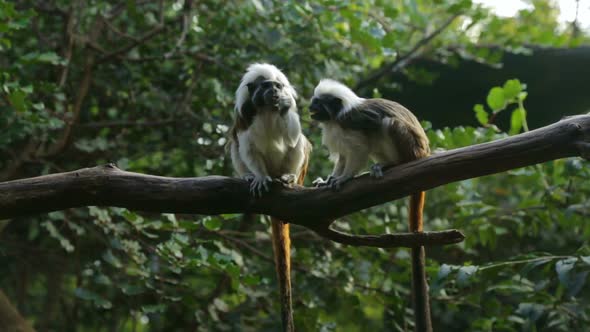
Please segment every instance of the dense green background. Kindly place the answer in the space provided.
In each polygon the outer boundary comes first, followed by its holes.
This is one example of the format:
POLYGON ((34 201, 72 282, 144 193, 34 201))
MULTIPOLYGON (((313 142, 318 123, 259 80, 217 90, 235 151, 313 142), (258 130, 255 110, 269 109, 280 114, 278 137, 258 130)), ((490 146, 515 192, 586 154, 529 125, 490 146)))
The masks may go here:
MULTIPOLYGON (((0 1, 0 181, 45 174, 114 162, 124 170, 169 176, 232 175, 231 164, 222 147, 232 116, 234 91, 247 64, 266 60, 282 68, 298 90, 304 129, 315 145, 308 182, 329 172, 331 166, 321 145, 319 127, 310 121, 306 108, 313 87, 321 77, 333 77, 353 86, 364 96, 378 96, 389 90, 403 94, 404 85, 390 77, 395 73, 416 84, 436 83, 437 73, 418 65, 424 59, 452 69, 465 58, 494 67, 501 65, 504 52, 529 54, 531 46, 576 47, 590 40, 572 25, 558 24, 556 6, 549 0, 531 0, 537 10, 523 10, 515 18, 500 18, 468 0, 340 1, 81 1, 0 1), (366 80, 375 73, 382 73, 379 79, 366 80)), ((118 208, 88 207, 0 222, 0 288, 39 331, 275 331, 281 326, 267 220, 240 224, 240 215, 204 216, 137 213, 118 208)), ((589 290, 585 284, 590 270, 589 223, 590 170, 577 157, 444 186, 428 192, 425 216, 427 230, 459 228, 468 236, 463 244, 427 250, 434 326, 437 331, 572 331, 590 328, 589 290)), ((408 251, 345 247, 322 239, 306 229, 293 226, 294 308, 299 331, 406 331, 412 329, 408 251)), ((485 142, 527 130, 526 120, 541 116, 527 106, 527 82, 512 80, 479 97, 481 105, 453 111, 454 123, 480 123, 481 127, 434 128, 420 112, 434 151, 485 142), (493 122, 500 111, 508 120, 506 126, 493 122)), ((355 233, 397 232, 406 230, 405 199, 344 217, 337 226, 355 233)), ((436 111, 445 113, 444 101, 463 97, 449 94, 436 111)))

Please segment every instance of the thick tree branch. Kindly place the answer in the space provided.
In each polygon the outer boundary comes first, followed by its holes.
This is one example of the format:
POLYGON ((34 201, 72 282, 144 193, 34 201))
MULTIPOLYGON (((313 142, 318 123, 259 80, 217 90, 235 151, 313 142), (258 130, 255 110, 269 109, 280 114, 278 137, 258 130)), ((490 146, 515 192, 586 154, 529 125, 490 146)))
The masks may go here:
MULTIPOLYGON (((348 236, 326 231, 332 220, 357 211, 403 197, 415 192, 431 189, 452 182, 491 174, 556 159, 581 155, 587 157, 590 144, 590 115, 582 115, 563 120, 552 125, 497 141, 461 148, 441 153, 387 170, 383 178, 378 180, 365 175, 357 178, 344 185, 338 193, 326 188, 283 188, 278 184, 274 184, 273 193, 257 200, 250 196, 247 183, 241 179, 218 176, 210 176, 198 178, 173 178, 127 172, 110 165, 0 183, 0 219, 90 205, 115 206, 137 210, 180 213, 215 214, 249 212, 275 216, 289 222, 299 224, 324 233, 326 237, 348 241, 348 236)), ((373 237, 375 246, 381 246, 392 240, 390 235, 373 237)), ((411 234, 418 245, 430 245, 426 240, 431 234, 421 235, 411 234)), ((362 237, 354 241, 371 241, 371 237, 362 237)), ((452 242, 459 238, 458 233, 451 233, 452 242)))

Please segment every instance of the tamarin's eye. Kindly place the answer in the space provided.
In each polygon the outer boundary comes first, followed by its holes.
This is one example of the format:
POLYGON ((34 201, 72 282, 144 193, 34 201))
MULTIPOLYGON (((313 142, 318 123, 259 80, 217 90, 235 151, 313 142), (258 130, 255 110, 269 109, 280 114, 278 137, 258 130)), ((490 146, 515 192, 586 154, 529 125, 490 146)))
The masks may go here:
POLYGON ((279 89, 282 89, 283 88, 283 84, 279 82, 276 82, 275 86, 279 89))

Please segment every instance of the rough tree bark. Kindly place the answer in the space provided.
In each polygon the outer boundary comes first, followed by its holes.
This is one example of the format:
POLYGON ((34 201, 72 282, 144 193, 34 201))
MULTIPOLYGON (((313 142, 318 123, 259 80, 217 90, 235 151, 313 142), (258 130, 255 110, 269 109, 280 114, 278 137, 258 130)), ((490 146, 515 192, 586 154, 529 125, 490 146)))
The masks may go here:
POLYGON ((320 235, 345 244, 374 246, 381 247, 431 245, 461 242, 463 235, 458 231, 393 234, 370 236, 355 236, 339 232, 329 228, 332 221, 347 214, 403 197, 415 192, 426 190, 451 182, 482 176, 556 159, 581 155, 587 159, 590 155, 590 115, 582 115, 569 118, 543 128, 492 142, 465 147, 444 152, 387 170, 382 179, 377 180, 365 175, 357 178, 344 185, 338 193, 326 188, 283 188, 278 184, 274 184, 273 193, 257 200, 250 196, 247 183, 241 179, 218 176, 210 176, 198 178, 171 178, 120 171, 114 164, 49 175, 0 183, 0 219, 91 205, 124 207, 136 210, 179 213, 214 214, 247 212, 269 215, 316 230, 320 235))

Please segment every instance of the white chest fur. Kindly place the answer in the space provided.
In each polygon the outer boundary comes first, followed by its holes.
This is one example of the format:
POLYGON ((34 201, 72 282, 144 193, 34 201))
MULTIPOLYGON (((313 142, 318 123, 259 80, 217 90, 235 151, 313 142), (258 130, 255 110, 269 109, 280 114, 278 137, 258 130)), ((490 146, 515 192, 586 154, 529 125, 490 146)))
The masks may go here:
POLYGON ((388 130, 389 125, 388 120, 384 120, 383 124, 379 130, 369 133, 356 130, 346 130, 336 123, 322 123, 322 144, 326 146, 330 152, 332 158, 341 155, 347 158, 357 158, 363 154, 368 154, 373 161, 386 165, 393 165, 399 163, 399 154, 394 139, 390 134, 388 130))
POLYGON ((338 155, 342 155, 346 157, 353 157, 355 153, 368 153, 369 145, 368 137, 359 131, 351 130, 345 130, 339 125, 335 123, 321 123, 322 131, 322 144, 326 146, 330 152, 332 158, 338 155))
POLYGON ((248 130, 251 141, 261 153, 265 154, 272 153, 284 153, 287 149, 285 138, 287 123, 285 118, 274 112, 263 112, 255 117, 248 130))
MULTIPOLYGON (((248 129, 238 134, 238 138, 241 150, 245 148, 253 152, 262 159, 268 173, 274 176, 280 175, 281 169, 283 162, 293 145, 292 144, 290 134, 293 134, 293 130, 290 126, 293 119, 287 115, 283 116, 275 112, 261 112, 254 118, 252 123, 248 129)), ((297 139, 302 134, 298 125, 295 135, 297 139)))

